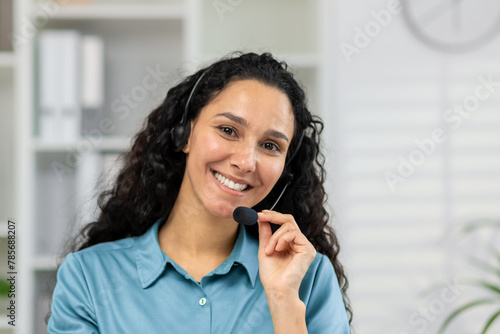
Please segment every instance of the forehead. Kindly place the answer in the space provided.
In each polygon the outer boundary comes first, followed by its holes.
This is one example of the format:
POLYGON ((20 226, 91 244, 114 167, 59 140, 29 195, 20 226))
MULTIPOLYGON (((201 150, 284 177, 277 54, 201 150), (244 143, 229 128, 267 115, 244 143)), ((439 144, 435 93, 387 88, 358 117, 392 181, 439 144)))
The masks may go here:
POLYGON ((238 80, 230 83, 210 102, 204 107, 199 118, 211 118, 215 117, 222 112, 229 112, 245 119, 249 124, 258 122, 260 126, 266 126, 279 127, 291 137, 293 133, 295 118, 292 107, 287 95, 277 88, 267 85, 256 80, 238 80))

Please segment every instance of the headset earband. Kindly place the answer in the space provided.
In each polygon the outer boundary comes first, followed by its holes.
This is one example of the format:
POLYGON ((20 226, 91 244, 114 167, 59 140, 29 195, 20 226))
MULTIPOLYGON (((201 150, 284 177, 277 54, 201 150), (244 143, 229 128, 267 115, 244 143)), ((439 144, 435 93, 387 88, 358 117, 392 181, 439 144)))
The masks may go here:
POLYGON ((206 73, 205 70, 200 76, 195 83, 189 94, 180 122, 172 128, 171 133, 171 137, 174 145, 174 150, 178 152, 181 151, 186 141, 189 134, 188 126, 187 122, 189 105, 196 89, 198 85, 206 73))

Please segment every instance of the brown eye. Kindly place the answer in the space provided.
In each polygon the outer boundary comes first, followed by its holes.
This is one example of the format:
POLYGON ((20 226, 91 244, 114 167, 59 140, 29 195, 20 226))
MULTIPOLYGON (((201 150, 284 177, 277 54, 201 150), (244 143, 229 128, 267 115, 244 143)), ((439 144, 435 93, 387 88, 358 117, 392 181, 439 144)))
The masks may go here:
POLYGON ((263 143, 263 147, 267 150, 272 151, 277 151, 279 152, 280 150, 279 148, 276 144, 272 143, 265 143, 264 145, 263 143))
POLYGON ((219 129, 224 135, 234 137, 236 136, 236 133, 234 129, 230 127, 224 126, 220 126, 219 129))

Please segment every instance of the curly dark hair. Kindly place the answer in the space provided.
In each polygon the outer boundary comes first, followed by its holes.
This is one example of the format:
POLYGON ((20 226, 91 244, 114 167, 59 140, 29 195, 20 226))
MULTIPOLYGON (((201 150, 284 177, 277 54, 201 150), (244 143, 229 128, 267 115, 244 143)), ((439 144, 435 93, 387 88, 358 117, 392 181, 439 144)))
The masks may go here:
MULTIPOLYGON (((347 294, 348 282, 343 267, 338 259, 339 245, 333 228, 328 224, 329 215, 325 208, 326 196, 323 184, 325 179, 324 157, 320 150, 320 135, 323 129, 323 123, 320 118, 312 115, 306 106, 306 95, 289 70, 286 63, 275 60, 271 54, 236 53, 222 59, 188 77, 179 84, 169 90, 163 102, 148 115, 141 130, 134 138, 131 150, 122 157, 124 164, 111 189, 102 192, 97 199, 101 211, 97 220, 86 225, 72 244, 72 250, 79 250, 101 243, 144 234, 158 219, 168 217, 178 194, 185 169, 186 157, 181 148, 185 145, 190 129, 190 121, 195 119, 203 108, 233 81, 252 79, 278 89, 287 95, 292 106, 295 119, 295 130, 282 176, 268 196, 253 208, 258 211, 270 208, 286 183, 290 182, 287 190, 274 210, 293 215, 301 230, 319 252, 326 255, 333 264, 342 293, 350 323, 352 319, 352 312, 347 294), (181 121, 185 133, 179 145, 171 134, 181 121), (195 85, 195 91, 189 99, 195 85), (293 159, 289 159, 293 151, 293 159)), ((258 226, 245 226, 251 235, 258 238, 258 226)))

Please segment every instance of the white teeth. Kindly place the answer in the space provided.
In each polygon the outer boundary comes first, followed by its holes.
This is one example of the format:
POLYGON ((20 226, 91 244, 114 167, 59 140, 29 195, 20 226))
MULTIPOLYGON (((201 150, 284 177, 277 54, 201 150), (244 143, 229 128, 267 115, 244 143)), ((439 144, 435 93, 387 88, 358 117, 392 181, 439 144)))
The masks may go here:
POLYGON ((216 178, 220 183, 229 188, 238 191, 244 191, 248 186, 249 185, 245 184, 236 183, 233 181, 226 178, 219 173, 215 172, 217 173, 214 174, 216 178))

